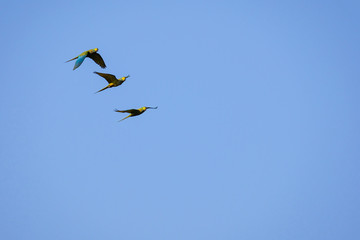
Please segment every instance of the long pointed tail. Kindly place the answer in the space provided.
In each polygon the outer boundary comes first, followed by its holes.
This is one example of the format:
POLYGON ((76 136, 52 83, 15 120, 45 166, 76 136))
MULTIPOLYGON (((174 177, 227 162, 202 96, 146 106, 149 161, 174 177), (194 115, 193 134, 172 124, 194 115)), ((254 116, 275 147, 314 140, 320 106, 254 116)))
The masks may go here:
POLYGON ((65 63, 71 61, 72 61, 78 58, 78 56, 76 57, 71 59, 65 62, 65 63))
POLYGON ((119 122, 124 120, 132 116, 132 114, 131 114, 126 117, 118 121, 119 122))
POLYGON ((110 87, 109 85, 100 90, 94 93, 98 93, 110 87))

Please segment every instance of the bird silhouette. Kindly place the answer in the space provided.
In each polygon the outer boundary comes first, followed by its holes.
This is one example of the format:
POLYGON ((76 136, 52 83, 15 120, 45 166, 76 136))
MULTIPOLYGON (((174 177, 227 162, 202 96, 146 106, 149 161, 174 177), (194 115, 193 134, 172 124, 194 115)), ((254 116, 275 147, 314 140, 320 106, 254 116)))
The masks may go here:
POLYGON ((77 60, 75 63, 73 70, 74 70, 77 68, 82 64, 86 57, 88 57, 90 58, 102 68, 106 68, 105 62, 104 61, 100 55, 100 54, 97 53, 98 49, 99 48, 94 48, 96 49, 91 49, 82 53, 76 57, 71 59, 65 62, 68 62, 77 59, 77 60))
POLYGON ((105 73, 93 72, 96 74, 104 78, 109 84, 107 86, 100 90, 95 93, 97 93, 102 91, 108 88, 116 87, 121 85, 128 77, 130 77, 129 75, 121 78, 119 79, 116 78, 115 75, 105 73))
POLYGON ((128 113, 129 113, 131 114, 126 117, 120 120, 119 121, 119 122, 124 120, 130 117, 138 116, 139 115, 143 113, 148 109, 156 109, 159 107, 142 107, 138 109, 137 109, 122 110, 114 109, 115 112, 128 113))

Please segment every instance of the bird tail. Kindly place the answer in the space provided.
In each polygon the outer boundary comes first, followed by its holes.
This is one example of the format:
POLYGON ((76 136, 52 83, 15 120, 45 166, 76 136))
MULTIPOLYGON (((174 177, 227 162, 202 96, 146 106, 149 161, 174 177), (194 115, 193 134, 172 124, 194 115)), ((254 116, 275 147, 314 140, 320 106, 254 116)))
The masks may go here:
POLYGON ((127 118, 133 116, 131 114, 126 117, 118 121, 119 122, 124 120, 127 119, 127 118))
POLYGON ((78 58, 78 56, 76 57, 71 59, 65 62, 65 63, 71 61, 72 61, 78 58))
POLYGON ((110 87, 109 85, 100 90, 94 93, 98 93, 110 87))

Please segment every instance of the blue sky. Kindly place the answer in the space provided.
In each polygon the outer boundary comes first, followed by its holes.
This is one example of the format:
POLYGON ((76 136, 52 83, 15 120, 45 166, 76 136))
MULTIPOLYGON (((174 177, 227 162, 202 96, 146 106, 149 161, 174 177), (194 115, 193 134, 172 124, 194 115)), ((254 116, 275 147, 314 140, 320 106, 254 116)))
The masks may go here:
POLYGON ((26 239, 109 239, 189 239, 262 239, 359 239, 360 209, 359 91, 360 21, 358 1, 186 1, 10 1, 2 3, 0 14, 2 57, 2 74, 0 156, 0 238, 9 240, 26 239), (87 58, 78 70, 72 71, 73 63, 63 63, 84 51, 97 47, 108 67, 104 70, 87 58), (132 75, 122 86, 93 94, 106 85, 106 81, 92 71, 111 73, 119 76, 132 75), (126 114, 115 113, 113 109, 139 108, 143 106, 159 106, 158 110, 149 110, 142 115, 119 122, 126 114))

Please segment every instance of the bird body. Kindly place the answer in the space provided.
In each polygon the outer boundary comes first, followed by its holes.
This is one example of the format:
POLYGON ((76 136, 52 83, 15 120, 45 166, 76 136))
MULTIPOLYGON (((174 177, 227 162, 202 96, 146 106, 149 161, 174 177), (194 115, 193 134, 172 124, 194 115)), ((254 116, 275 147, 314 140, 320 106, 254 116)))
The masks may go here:
POLYGON ((129 75, 121 78, 117 79, 115 75, 105 73, 93 72, 96 74, 104 78, 109 84, 107 86, 100 90, 95 93, 97 93, 102 91, 108 88, 116 87, 121 85, 128 77, 130 77, 129 75))
POLYGON ((138 109, 134 109, 122 110, 114 109, 115 112, 128 113, 129 113, 131 114, 126 117, 120 120, 121 121, 125 120, 125 119, 130 117, 137 116, 143 113, 148 109, 157 109, 157 107, 142 107, 138 109))
POLYGON ((100 55, 100 54, 97 53, 98 49, 99 48, 94 48, 96 49, 91 49, 84 52, 79 55, 78 56, 67 61, 65 62, 68 62, 77 59, 74 66, 73 70, 74 70, 80 66, 82 64, 86 57, 88 57, 90 58, 102 68, 106 68, 104 61, 100 55))

